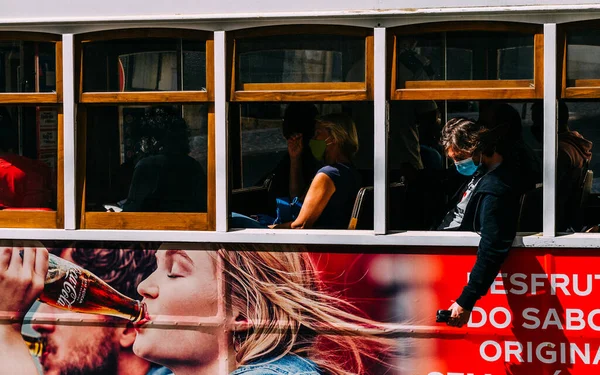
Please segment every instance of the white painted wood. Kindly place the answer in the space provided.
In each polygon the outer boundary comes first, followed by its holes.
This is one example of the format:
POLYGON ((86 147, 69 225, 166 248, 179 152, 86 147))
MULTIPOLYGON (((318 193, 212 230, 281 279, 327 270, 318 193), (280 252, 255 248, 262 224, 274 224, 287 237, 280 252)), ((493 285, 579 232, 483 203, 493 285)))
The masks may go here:
POLYGON ((557 122, 556 89, 556 71, 557 67, 556 60, 556 31, 557 29, 556 24, 544 24, 544 120, 543 143, 543 231, 544 237, 555 237, 556 189, 556 144, 557 140, 556 131, 557 122))
POLYGON ((226 232, 228 227, 228 183, 227 179, 228 175, 228 147, 227 124, 226 95, 226 36, 224 31, 216 31, 214 34, 214 64, 215 70, 214 74, 215 80, 215 159, 216 185, 216 230, 219 232, 226 232))
POLYGON ((65 229, 71 230, 76 229, 76 146, 75 115, 74 90, 74 41, 73 34, 63 34, 62 40, 63 80, 63 112, 64 174, 64 223, 65 229))
POLYGON ((386 234, 386 223, 387 191, 387 132, 386 109, 386 88, 387 84, 386 73, 386 28, 375 28, 374 33, 374 141, 374 230, 375 234, 386 234))

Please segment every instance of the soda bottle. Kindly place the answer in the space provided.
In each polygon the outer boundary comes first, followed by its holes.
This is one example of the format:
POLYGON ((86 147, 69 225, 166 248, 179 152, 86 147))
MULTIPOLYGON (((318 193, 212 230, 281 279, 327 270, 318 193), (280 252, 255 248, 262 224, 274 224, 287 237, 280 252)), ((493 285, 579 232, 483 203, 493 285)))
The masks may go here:
POLYGON ((49 265, 45 281, 44 289, 39 299, 40 301, 57 308, 76 312, 106 315, 127 319, 135 323, 147 318, 147 312, 145 304, 121 294, 95 275, 88 271, 70 262, 52 254, 49 254, 49 265))
POLYGON ((23 339, 29 350, 31 355, 38 357, 42 355, 44 349, 45 343, 44 339, 40 337, 36 337, 25 334, 22 334, 23 339))

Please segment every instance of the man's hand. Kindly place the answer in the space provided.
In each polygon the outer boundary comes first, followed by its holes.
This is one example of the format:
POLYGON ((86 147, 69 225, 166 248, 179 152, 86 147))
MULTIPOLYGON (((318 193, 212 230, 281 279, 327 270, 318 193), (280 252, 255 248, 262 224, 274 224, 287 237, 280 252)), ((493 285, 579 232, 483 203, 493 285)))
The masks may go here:
POLYGON ((451 315, 450 319, 447 324, 451 326, 461 327, 463 325, 468 323, 470 317, 471 311, 463 309, 458 303, 454 302, 450 307, 451 315))
POLYGON ((45 278, 48 267, 48 251, 44 248, 0 247, 0 296, 0 312, 3 316, 3 318, 16 319, 15 323, 18 323, 19 327, 23 318, 33 303, 43 291, 45 278), (23 250, 23 256, 18 255, 20 250, 23 250))
POLYGON ((300 157, 302 153, 303 149, 303 135, 301 134, 293 134, 287 141, 288 148, 288 152, 290 157, 290 159, 296 159, 300 157))
POLYGON ((48 267, 48 251, 44 248, 0 247, 0 319, 12 319, 15 324, 0 324, 0 375, 37 375, 38 371, 32 358, 23 342, 21 331, 22 320, 25 315, 35 300, 43 292, 45 278, 48 267), (23 258, 19 254, 19 250, 23 250, 23 258))

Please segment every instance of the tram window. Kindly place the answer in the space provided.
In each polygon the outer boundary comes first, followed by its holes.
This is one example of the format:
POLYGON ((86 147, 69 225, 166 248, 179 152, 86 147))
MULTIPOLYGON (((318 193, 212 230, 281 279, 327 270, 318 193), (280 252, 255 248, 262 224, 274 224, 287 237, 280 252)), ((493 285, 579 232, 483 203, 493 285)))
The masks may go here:
POLYGON ((165 212, 207 212, 207 152, 208 106, 203 104, 165 105, 127 105, 88 107, 87 114, 86 211, 165 212))
POLYGON ((519 179, 519 192, 523 195, 535 196, 535 204, 528 205, 519 227, 519 231, 541 231, 541 189, 536 192, 536 184, 541 183, 542 174, 541 163, 541 145, 536 142, 531 131, 532 122, 528 103, 522 102, 511 103, 496 101, 394 101, 390 102, 389 118, 388 157, 389 179, 393 182, 401 182, 406 184, 406 199, 388 200, 390 214, 389 227, 393 230, 420 230, 437 229, 450 208, 452 199, 467 179, 457 173, 451 159, 447 159, 446 152, 440 144, 442 126, 452 118, 466 118, 482 123, 489 129, 506 126, 506 138, 510 140, 504 151, 506 159, 519 164, 518 170, 526 171, 519 179))
POLYGON ((85 43, 83 49, 84 78, 83 87, 83 92, 97 92, 168 91, 206 91, 206 46, 204 41, 192 41, 179 38, 158 38, 154 39, 127 39, 85 43))
POLYGON ((534 36, 515 33, 481 32, 476 33, 466 32, 448 32, 412 35, 397 35, 397 88, 420 88, 420 85, 411 83, 412 81, 437 80, 534 80, 534 36))
POLYGON ((0 41, 0 71, 4 72, 0 76, 0 92, 14 93, 23 92, 51 92, 56 90, 56 52, 54 43, 44 42, 10 41, 0 41), (36 60, 38 61, 37 67, 36 60))
POLYGON ((238 85, 257 83, 290 83, 313 82, 365 82, 365 36, 313 35, 278 35, 239 39, 236 43, 236 52, 239 57, 239 64, 238 85), (349 75, 351 69, 355 69, 357 74, 349 75))
POLYGON ((309 145, 309 141, 314 135, 315 120, 324 116, 342 113, 354 122, 359 144, 359 150, 348 164, 352 175, 352 186, 335 187, 341 192, 346 189, 352 189, 352 194, 347 192, 343 209, 347 211, 348 217, 344 217, 336 228, 346 228, 350 222, 352 210, 359 188, 373 185, 373 102, 318 103, 304 102, 283 103, 243 103, 231 105, 230 120, 230 142, 239 139, 241 144, 230 144, 231 149, 241 151, 231 156, 232 188, 231 212, 253 216, 260 214, 276 217, 276 198, 298 198, 302 202, 316 173, 326 162, 316 160, 309 145), (302 138, 303 150, 301 154, 303 184, 294 193, 290 184, 290 159, 287 139, 291 140, 300 134, 302 138))

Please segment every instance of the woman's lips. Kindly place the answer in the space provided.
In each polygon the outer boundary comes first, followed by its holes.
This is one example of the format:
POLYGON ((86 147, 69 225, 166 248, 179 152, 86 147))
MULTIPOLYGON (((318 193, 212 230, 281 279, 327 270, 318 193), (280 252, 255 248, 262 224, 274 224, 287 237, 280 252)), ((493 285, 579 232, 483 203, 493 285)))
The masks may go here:
POLYGON ((145 325, 151 321, 149 316, 147 313, 145 317, 144 317, 139 321, 135 323, 134 324, 134 328, 137 330, 141 329, 145 325))

